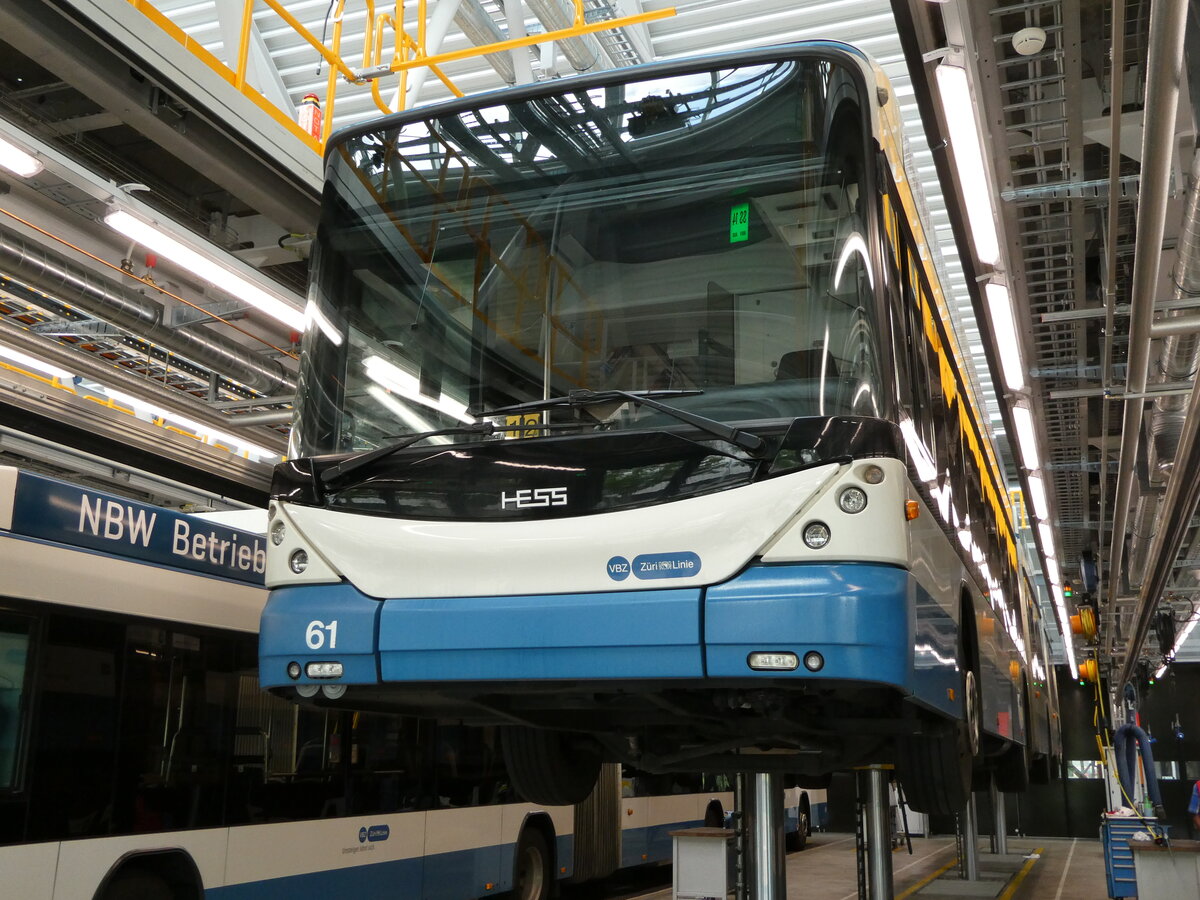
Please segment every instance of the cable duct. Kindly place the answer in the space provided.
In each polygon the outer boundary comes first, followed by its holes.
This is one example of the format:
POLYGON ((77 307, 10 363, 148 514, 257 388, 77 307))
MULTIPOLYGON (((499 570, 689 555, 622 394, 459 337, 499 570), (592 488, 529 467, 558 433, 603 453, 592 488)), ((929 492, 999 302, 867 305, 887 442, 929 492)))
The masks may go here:
POLYGON ((267 393, 293 392, 296 382, 276 360, 263 358, 253 351, 200 325, 184 328, 171 328, 165 324, 162 304, 73 263, 0 224, 0 272, 131 334, 145 339, 255 390, 267 393))
MULTIPOLYGON (((1141 584, 1153 524, 1159 516, 1165 482, 1174 467, 1189 401, 1186 395, 1158 397, 1154 402, 1148 418, 1148 486, 1142 490, 1135 511, 1135 526, 1131 537, 1129 556, 1129 576, 1131 585, 1141 584)), ((1200 150, 1193 155, 1191 170, 1191 187, 1177 244, 1177 257, 1173 272, 1173 299, 1200 296, 1200 150)), ((1200 362, 1200 334, 1167 335, 1163 340, 1156 373, 1150 381, 1154 384, 1178 384, 1189 387, 1200 362)), ((1184 310, 1170 310, 1165 314, 1168 319, 1190 314, 1184 310)))

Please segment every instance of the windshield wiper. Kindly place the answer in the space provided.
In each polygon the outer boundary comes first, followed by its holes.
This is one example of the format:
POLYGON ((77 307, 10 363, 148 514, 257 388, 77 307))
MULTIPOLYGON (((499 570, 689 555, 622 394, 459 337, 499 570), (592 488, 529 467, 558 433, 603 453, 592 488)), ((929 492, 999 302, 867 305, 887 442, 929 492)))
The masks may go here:
POLYGON ((494 416, 549 409, 558 407, 577 408, 619 400, 623 400, 659 411, 728 442, 756 456, 761 455, 766 445, 761 437, 718 421, 686 411, 659 401, 658 397, 688 396, 704 393, 698 390, 658 390, 639 392, 612 389, 600 391, 579 389, 570 391, 567 395, 511 405, 488 411, 483 416, 494 416))
POLYGON ((350 456, 320 473, 320 480, 325 483, 329 483, 377 460, 400 451, 425 439, 438 436, 481 434, 486 435, 493 434, 497 429, 490 421, 477 423, 430 431, 408 436, 400 441, 350 456))

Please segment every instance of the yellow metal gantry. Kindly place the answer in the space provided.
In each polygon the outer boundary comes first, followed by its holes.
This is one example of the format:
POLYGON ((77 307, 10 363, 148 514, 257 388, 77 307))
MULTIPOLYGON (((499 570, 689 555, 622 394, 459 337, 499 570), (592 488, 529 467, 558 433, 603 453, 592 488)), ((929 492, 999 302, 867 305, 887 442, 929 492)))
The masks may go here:
POLYGON ((361 68, 355 69, 345 61, 341 47, 346 0, 337 0, 332 16, 334 24, 329 47, 288 11, 281 0, 244 0, 236 67, 230 68, 188 35, 155 7, 152 0, 127 1, 272 117, 281 122, 320 154, 331 131, 339 79, 353 85, 370 85, 373 102, 384 115, 403 109, 408 71, 422 67, 428 68, 455 96, 464 96, 440 67, 446 63, 639 24, 676 15, 674 7, 590 23, 586 21, 583 0, 571 0, 575 18, 569 27, 448 52, 427 52, 428 0, 417 0, 414 21, 406 23, 403 0, 385 6, 370 0, 361 0, 366 12, 361 68), (246 81, 256 1, 270 9, 329 64, 321 137, 316 139, 296 123, 291 114, 272 103, 246 81), (391 74, 399 74, 398 109, 393 109, 379 93, 380 79, 391 74))

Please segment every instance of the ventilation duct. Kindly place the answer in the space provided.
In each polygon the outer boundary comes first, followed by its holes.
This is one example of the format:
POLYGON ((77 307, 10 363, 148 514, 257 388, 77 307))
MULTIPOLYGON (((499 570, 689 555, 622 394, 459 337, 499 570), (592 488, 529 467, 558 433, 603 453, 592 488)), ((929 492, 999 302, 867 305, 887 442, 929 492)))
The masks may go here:
POLYGON ((140 337, 255 390, 269 394, 294 392, 296 382, 277 361, 264 358, 243 346, 198 325, 187 328, 172 328, 164 324, 163 305, 71 262, 0 224, 0 271, 14 279, 135 336, 140 337))
MULTIPOLYGON (((454 16, 454 21, 466 37, 476 46, 504 42, 507 38, 493 18, 482 6, 478 0, 461 0, 454 16)), ((516 84, 516 76, 513 61, 508 51, 484 54, 486 60, 507 84, 516 84)))
MULTIPOLYGON (((605 68, 599 43, 591 34, 561 39, 557 44, 574 69, 581 72, 605 68)), ((575 20, 574 5, 568 0, 525 0, 527 4, 548 31, 564 30, 573 27, 575 20)))

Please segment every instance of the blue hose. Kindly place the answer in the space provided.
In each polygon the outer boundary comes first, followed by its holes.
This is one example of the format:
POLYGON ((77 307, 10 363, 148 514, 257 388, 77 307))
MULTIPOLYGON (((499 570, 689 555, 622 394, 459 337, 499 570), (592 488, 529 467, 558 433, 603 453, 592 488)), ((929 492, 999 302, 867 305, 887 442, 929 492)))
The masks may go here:
POLYGON ((1125 724, 1115 730, 1115 752, 1118 774, 1127 798, 1133 798, 1135 781, 1134 776, 1137 754, 1140 748, 1143 767, 1146 777, 1148 796, 1156 810, 1162 807, 1162 802, 1150 739, 1144 730, 1133 724, 1125 724))

